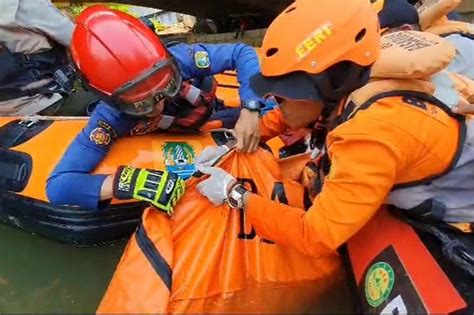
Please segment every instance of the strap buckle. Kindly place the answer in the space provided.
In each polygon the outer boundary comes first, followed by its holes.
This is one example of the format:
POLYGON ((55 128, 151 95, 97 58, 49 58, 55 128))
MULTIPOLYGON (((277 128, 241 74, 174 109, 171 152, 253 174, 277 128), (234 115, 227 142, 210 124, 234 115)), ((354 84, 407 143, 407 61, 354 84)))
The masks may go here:
POLYGON ((23 63, 28 64, 31 62, 31 58, 30 58, 29 54, 20 54, 21 59, 23 63))
POLYGON ((28 72, 30 76, 34 79, 39 79, 41 75, 41 72, 37 69, 29 69, 28 72))
POLYGON ((28 120, 23 120, 18 123, 19 125, 23 125, 27 128, 30 128, 38 123, 40 121, 37 119, 26 119, 28 120))

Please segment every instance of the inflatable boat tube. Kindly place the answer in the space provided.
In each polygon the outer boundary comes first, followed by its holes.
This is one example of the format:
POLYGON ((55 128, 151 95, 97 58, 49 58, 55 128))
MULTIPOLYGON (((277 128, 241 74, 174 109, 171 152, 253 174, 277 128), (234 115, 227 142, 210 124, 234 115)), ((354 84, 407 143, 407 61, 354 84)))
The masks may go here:
MULTIPOLYGON (((114 200, 104 209, 97 211, 70 206, 54 206, 48 202, 45 191, 46 180, 72 140, 87 123, 87 118, 76 119, 27 121, 13 118, 0 118, 0 220, 10 225, 56 240, 80 246, 87 246, 110 242, 130 235, 135 229, 146 204, 139 202, 121 202, 114 200)), ((110 152, 94 173, 101 174, 112 174, 118 166, 124 164, 157 169, 165 169, 177 172, 189 172, 194 170, 194 158, 206 146, 226 141, 224 132, 213 132, 207 135, 173 135, 164 133, 120 139, 112 147, 110 152), (177 158, 176 151, 182 149, 186 153, 184 159, 177 158)))

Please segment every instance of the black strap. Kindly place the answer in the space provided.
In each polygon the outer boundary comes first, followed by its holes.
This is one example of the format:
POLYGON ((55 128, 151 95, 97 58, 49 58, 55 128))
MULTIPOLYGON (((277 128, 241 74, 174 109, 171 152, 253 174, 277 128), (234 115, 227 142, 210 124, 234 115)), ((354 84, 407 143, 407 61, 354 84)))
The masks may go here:
POLYGON ((67 64, 67 60, 64 48, 56 46, 45 52, 29 54, 13 53, 4 45, 6 44, 0 42, 0 101, 4 101, 26 96, 33 96, 38 94, 49 95, 55 93, 68 94, 73 90, 72 82, 75 75, 73 70, 67 64), (44 79, 49 79, 52 81, 45 86, 26 90, 22 88, 31 83, 39 81, 44 79))
POLYGON ((425 222, 415 217, 409 215, 408 211, 397 209, 396 207, 390 206, 389 208, 396 216, 416 229, 434 236, 441 242, 443 255, 447 258, 456 266, 467 273, 470 276, 474 278, 474 252, 469 248, 473 248, 470 246, 466 246, 460 238, 453 237, 449 235, 456 235, 456 233, 447 233, 447 231, 453 231, 453 228, 443 222, 439 222, 435 224, 431 222, 425 222))
POLYGON ((426 222, 441 222, 448 208, 442 203, 432 199, 428 199, 419 205, 413 208, 407 210, 407 212, 417 217, 426 222))
POLYGON ((19 177, 20 166, 5 162, 0 160, 0 174, 1 174, 0 178, 4 179, 17 180, 19 177))
MULTIPOLYGON (((4 101, 18 98, 28 96, 32 96, 40 94, 42 95, 49 96, 55 93, 58 93, 62 95, 67 96, 72 92, 73 87, 72 83, 74 75, 71 69, 67 67, 62 67, 56 69, 51 75, 52 81, 48 84, 37 88, 25 90, 15 84, 13 84, 6 86, 0 87, 0 101, 4 101)), ((35 79, 31 78, 31 81, 37 80, 41 79, 42 75, 38 75, 35 79)), ((45 74, 46 72, 41 73, 45 74)))
POLYGON ((143 224, 140 224, 135 234, 136 241, 142 252, 145 256, 157 274, 169 290, 171 290, 172 282, 172 271, 171 267, 156 248, 152 241, 148 236, 143 224))
POLYGON ((32 169, 32 157, 26 153, 7 149, 0 148, 0 191, 22 192, 27 186, 32 169))
POLYGON ((0 148, 9 148, 14 147, 23 143, 27 141, 43 131, 53 123, 53 121, 44 120, 38 121, 17 120, 13 120, 0 127, 0 148))

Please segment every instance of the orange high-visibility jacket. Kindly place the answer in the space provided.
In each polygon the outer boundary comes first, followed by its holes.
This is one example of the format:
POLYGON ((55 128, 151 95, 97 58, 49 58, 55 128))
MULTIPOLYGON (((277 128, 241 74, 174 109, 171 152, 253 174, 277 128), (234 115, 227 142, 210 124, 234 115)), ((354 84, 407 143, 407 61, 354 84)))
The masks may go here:
MULTIPOLYGON (((443 69, 453 57, 455 51, 438 36, 416 32, 402 32, 384 37, 384 48, 380 59, 382 63, 375 64, 372 71, 372 83, 350 96, 361 106, 356 114, 331 131, 327 136, 326 147, 331 166, 320 192, 313 200, 313 205, 308 211, 276 203, 255 194, 249 196, 246 206, 246 214, 260 236, 270 238, 278 243, 296 248, 309 255, 316 256, 325 255, 337 249, 365 225, 385 200, 395 185, 416 182, 442 173, 449 168, 457 153, 460 140, 460 122, 429 100, 435 89, 429 81, 431 75, 443 69), (417 37, 418 48, 405 44, 413 41, 411 37, 417 37), (404 69, 405 65, 414 69, 404 69), (404 60, 403 65, 398 60, 404 60)), ((287 130, 281 111, 276 110, 264 117, 261 122, 262 135, 267 138, 287 130)))

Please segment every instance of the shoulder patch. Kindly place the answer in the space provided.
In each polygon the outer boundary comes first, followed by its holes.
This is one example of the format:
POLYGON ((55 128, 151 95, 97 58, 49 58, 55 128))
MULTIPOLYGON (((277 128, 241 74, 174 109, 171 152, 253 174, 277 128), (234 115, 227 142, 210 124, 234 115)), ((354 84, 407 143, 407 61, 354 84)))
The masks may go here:
POLYGON ((205 51, 196 51, 194 55, 194 59, 196 67, 200 69, 208 69, 210 66, 210 61, 209 54, 205 51))
POLYGON ((106 146, 110 144, 111 142, 112 137, 110 133, 105 129, 101 127, 99 127, 94 129, 90 132, 89 139, 95 144, 101 146, 106 146))
POLYGON ((102 120, 99 120, 98 123, 98 125, 106 130, 111 134, 112 138, 118 137, 117 136, 117 134, 113 127, 108 123, 102 120))

